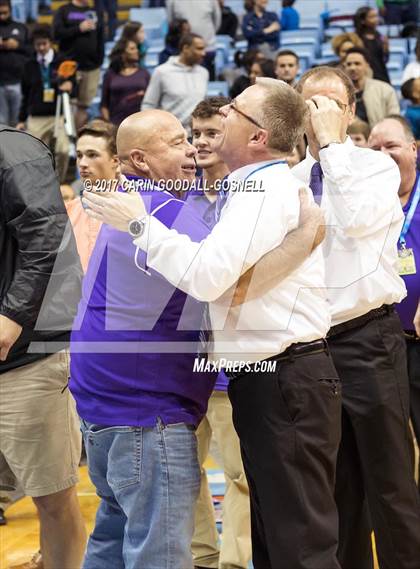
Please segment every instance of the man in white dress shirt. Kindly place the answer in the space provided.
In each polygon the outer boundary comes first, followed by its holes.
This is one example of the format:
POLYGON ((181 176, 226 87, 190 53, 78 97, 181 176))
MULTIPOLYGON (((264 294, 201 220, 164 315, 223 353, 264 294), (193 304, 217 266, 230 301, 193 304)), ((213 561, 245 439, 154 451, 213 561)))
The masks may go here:
MULTIPOLYGON (((354 90, 347 76, 335 68, 319 67, 304 74, 297 87, 309 104, 311 116, 307 131, 309 146, 306 158, 292 170, 295 175, 310 186, 326 217, 327 231, 322 247, 325 260, 327 292, 332 314, 332 326, 327 340, 342 384, 343 394, 342 439, 338 456, 336 494, 340 524, 340 541, 338 557, 343 569, 372 569, 373 559, 370 534, 373 526, 381 569, 417 569, 420 565, 420 512, 418 495, 413 476, 411 435, 409 429, 408 383, 404 339, 399 320, 392 305, 401 301, 406 293, 402 279, 398 275, 396 246, 402 226, 403 216, 398 196, 400 177, 395 163, 385 154, 354 146, 346 131, 354 112, 354 90)), ((262 276, 268 274, 274 282, 279 269, 275 250, 256 265, 251 286, 236 293, 235 304, 258 297, 270 285, 262 276)))
POLYGON ((290 87, 276 80, 262 79, 220 110, 226 125, 219 152, 231 171, 229 196, 219 221, 205 240, 195 245, 187 236, 167 229, 156 219, 145 215, 143 203, 137 196, 118 194, 107 198, 90 195, 86 201, 107 222, 126 232, 130 220, 138 218, 140 227, 134 244, 148 252, 147 265, 199 300, 209 302, 213 334, 213 360, 223 361, 229 379, 229 394, 233 407, 233 420, 241 442, 241 451, 250 489, 253 559, 255 569, 337 569, 338 520, 334 496, 335 465, 340 433, 341 388, 324 339, 330 325, 329 311, 324 296, 324 276, 322 254, 318 249, 295 271, 265 294, 241 307, 230 309, 230 302, 217 301, 239 278, 241 274, 284 240, 286 234, 297 226, 299 214, 298 182, 291 174, 285 160, 302 135, 307 112, 303 99, 290 87))

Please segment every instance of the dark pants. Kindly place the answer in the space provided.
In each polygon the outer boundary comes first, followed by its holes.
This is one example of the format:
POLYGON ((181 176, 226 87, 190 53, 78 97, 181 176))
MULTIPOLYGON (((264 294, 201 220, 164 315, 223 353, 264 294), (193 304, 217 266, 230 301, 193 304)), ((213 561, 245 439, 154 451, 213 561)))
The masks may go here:
POLYGON ((107 26, 108 28, 108 32, 106 38, 107 41, 111 41, 113 40, 118 23, 117 18, 117 0, 95 0, 95 8, 97 12, 98 20, 99 23, 102 27, 104 24, 104 13, 106 10, 108 17, 108 22, 107 26))
POLYGON ((324 352, 277 363, 276 373, 251 373, 230 381, 228 391, 233 408, 233 422, 240 439, 242 458, 250 490, 253 561, 255 569, 337 569, 338 518, 334 497, 335 465, 340 436, 341 408, 341 388, 331 357, 324 352))
POLYGON ((373 566, 370 537, 371 526, 374 530, 380 569, 420 569, 420 501, 413 475, 413 447, 409 424, 409 393, 405 342, 399 319, 394 311, 359 328, 329 338, 330 349, 342 384, 343 409, 342 418, 342 437, 337 463, 337 477, 336 494, 340 523, 340 543, 338 557, 343 569, 369 569, 373 566))
POLYGON ((214 82, 215 78, 215 57, 216 53, 214 52, 206 52, 202 65, 209 71, 209 80, 214 82))
POLYGON ((418 0, 415 0, 407 4, 403 5, 398 3, 388 2, 385 0, 385 6, 386 10, 385 15, 385 20, 386 24, 390 25, 395 24, 403 24, 411 22, 417 22, 418 18, 418 0))
MULTIPOLYGON (((419 446, 420 446, 420 339, 406 339, 407 351, 408 369, 410 389, 410 415, 416 439, 419 446)), ((418 473, 419 489, 420 491, 420 461, 419 464, 418 473)))

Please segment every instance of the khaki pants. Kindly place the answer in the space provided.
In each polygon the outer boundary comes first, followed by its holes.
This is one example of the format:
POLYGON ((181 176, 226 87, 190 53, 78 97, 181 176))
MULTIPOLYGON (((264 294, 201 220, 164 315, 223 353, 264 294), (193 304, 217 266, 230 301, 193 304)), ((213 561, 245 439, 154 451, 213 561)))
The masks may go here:
MULTIPOLYGON (((27 122, 27 129, 29 133, 43 141, 47 146, 51 147, 53 143, 55 120, 55 116, 29 116, 27 122)), ((65 130, 63 116, 60 119, 60 126, 58 130, 58 136, 55 149, 56 164, 60 179, 62 183, 65 181, 69 160, 69 139, 65 130)))
POLYGON ((26 496, 37 497, 46 496, 74 486, 78 480, 78 465, 80 460, 81 446, 80 422, 77 415, 74 400, 67 386, 69 370, 69 357, 67 351, 62 351, 31 363, 6 372, 0 375, 0 490, 12 491, 20 487, 26 496))
POLYGON ((214 391, 209 400, 208 412, 197 429, 198 453, 201 470, 201 487, 199 497, 196 504, 195 521, 195 530, 192 542, 192 550, 195 565, 203 567, 226 569, 247 568, 251 555, 249 492, 241 460, 239 440, 233 426, 232 419, 232 409, 226 392, 220 391, 214 391), (222 457, 226 484, 226 489, 223 505, 223 535, 219 554, 218 539, 218 534, 216 529, 212 501, 203 464, 208 454, 212 432, 222 457))

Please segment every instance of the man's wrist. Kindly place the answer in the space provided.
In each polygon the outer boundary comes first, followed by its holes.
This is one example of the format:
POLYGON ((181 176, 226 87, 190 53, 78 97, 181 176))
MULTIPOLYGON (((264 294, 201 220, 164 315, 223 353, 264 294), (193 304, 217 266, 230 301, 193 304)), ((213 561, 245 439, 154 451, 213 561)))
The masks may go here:
POLYGON ((320 141, 320 150, 322 150, 328 148, 330 145, 335 144, 342 144, 342 141, 337 138, 336 139, 320 141))

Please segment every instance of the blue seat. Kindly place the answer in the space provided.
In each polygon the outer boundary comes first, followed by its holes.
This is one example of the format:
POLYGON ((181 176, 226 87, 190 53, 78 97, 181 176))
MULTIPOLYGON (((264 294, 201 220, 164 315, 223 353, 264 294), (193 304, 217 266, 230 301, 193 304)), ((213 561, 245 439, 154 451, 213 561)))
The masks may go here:
POLYGON ((417 39, 416 37, 411 37, 413 38, 408 38, 409 51, 410 53, 414 53, 415 51, 417 39))
POLYGON ((397 89, 400 89, 402 84, 402 69, 390 69, 392 70, 388 70, 392 86, 397 89))
POLYGON ((330 43, 323 43, 321 47, 321 56, 324 57, 333 57, 335 58, 336 56, 334 52, 330 43))
POLYGON ((288 30, 281 32, 281 39, 287 39, 306 40, 308 39, 313 41, 318 42, 319 38, 319 30, 315 28, 300 28, 302 29, 288 31, 288 30))
POLYGON ((130 20, 140 22, 142 23, 148 39, 157 39, 165 36, 168 26, 166 10, 163 8, 130 8, 130 20))
POLYGON ((402 52, 406 54, 408 53, 409 49, 409 44, 407 40, 407 38, 391 38, 389 41, 390 52, 402 52))
POLYGON ((228 83, 225 81, 209 81, 207 91, 207 96, 224 96, 228 97, 229 92, 228 83))
POLYGON ((389 59, 387 65, 389 64, 403 68, 406 64, 407 58, 406 54, 405 54, 401 52, 390 52, 389 57, 389 59))

